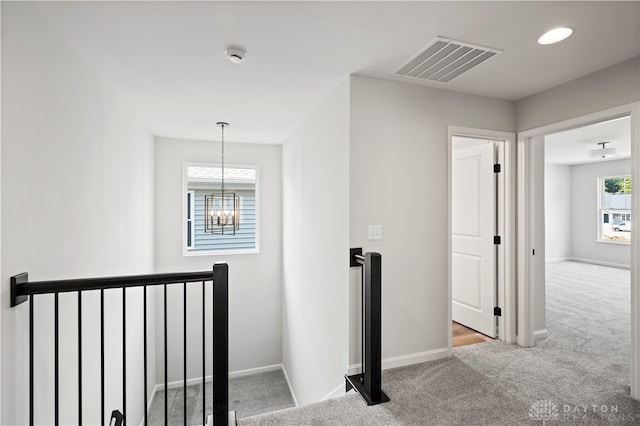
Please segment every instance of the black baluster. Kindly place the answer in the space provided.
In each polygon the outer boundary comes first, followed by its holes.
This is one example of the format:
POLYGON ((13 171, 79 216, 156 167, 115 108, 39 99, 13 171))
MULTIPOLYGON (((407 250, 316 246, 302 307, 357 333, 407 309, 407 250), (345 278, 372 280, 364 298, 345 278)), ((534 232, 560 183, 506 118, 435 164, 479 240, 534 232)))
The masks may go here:
POLYGON ((206 425, 206 383, 205 379, 206 375, 206 364, 205 349, 206 345, 205 322, 205 280, 202 283, 202 396, 203 400, 202 405, 203 406, 202 413, 202 417, 203 425, 206 425))
POLYGON ((59 311, 59 305, 58 294, 57 291, 54 295, 54 362, 55 366, 54 371, 54 384, 55 388, 54 393, 54 402, 55 406, 54 411, 54 422, 56 426, 60 425, 59 424, 59 321, 58 317, 59 311))
MULTIPOLYGON (((215 322, 216 310, 216 284, 214 280, 211 280, 211 414, 213 417, 213 422, 216 423, 216 402, 218 395, 216 392, 216 349, 216 326, 215 322)), ((215 265, 213 265, 213 275, 215 275, 215 265)))
POLYGON ((123 317, 123 331, 122 329, 123 351, 122 355, 123 357, 123 412, 122 414, 126 422, 127 414, 128 416, 126 405, 126 287, 123 287, 122 301, 123 317))
POLYGON ((100 289, 100 313, 101 353, 101 422, 102 426, 106 425, 105 424, 105 412, 104 391, 105 387, 104 374, 105 354, 104 333, 104 289, 100 289))
POLYGON ((30 426, 34 426, 34 294, 29 297, 30 301, 29 306, 29 422, 30 426))
POLYGON ((186 281, 183 285, 183 424, 187 426, 187 286, 186 281))
POLYGON ((82 292, 78 290, 78 424, 82 426, 82 292))
POLYGON ((165 426, 168 425, 168 379, 167 356, 167 286, 168 285, 164 284, 164 385, 165 397, 164 401, 165 419, 165 426))
POLYGON ((147 387, 147 289, 146 284, 143 288, 143 329, 144 351, 144 390, 144 422, 145 426, 149 425, 148 424, 148 418, 147 387))

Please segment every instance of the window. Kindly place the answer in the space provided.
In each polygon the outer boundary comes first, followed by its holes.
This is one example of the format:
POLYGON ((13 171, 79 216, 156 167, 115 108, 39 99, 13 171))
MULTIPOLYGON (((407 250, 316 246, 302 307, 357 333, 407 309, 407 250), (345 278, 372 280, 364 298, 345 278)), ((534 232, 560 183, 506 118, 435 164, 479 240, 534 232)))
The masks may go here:
MULTIPOLYGON (((206 197, 220 193, 222 173, 220 165, 204 164, 184 164, 184 180, 185 184, 184 195, 184 255, 198 255, 232 253, 255 253, 259 251, 258 236, 259 212, 258 205, 258 168, 254 166, 225 166, 225 200, 233 193, 235 197, 234 203, 239 209, 235 230, 228 231, 223 234, 210 232, 205 225, 205 220, 211 219, 206 211, 206 197)), ((229 225, 228 230, 234 227, 229 225)), ((215 199, 218 203, 220 198, 215 199)))
POLYGON ((599 197, 599 236, 598 241, 605 242, 630 243, 631 237, 631 199, 632 187, 631 176, 622 176, 602 177, 598 179, 599 197))

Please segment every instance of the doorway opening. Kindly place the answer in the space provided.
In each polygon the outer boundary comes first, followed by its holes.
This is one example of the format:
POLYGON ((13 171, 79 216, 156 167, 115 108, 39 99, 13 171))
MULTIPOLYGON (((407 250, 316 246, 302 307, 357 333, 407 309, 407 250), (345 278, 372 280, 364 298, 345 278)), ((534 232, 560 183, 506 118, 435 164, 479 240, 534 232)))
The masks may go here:
MULTIPOLYGON (((637 255, 638 243, 633 225, 637 212, 630 209, 632 194, 631 183, 639 180, 640 164, 637 151, 638 135, 638 104, 631 104, 522 132, 518 138, 518 306, 519 324, 518 343, 522 346, 533 346, 536 338, 549 337, 535 344, 546 345, 568 340, 572 350, 597 355, 598 350, 609 346, 604 340, 611 333, 628 349, 615 351, 624 357, 618 364, 631 368, 621 378, 626 384, 631 376, 631 396, 638 399, 639 348, 637 255), (626 129, 628 148, 617 142, 616 153, 618 157, 599 163, 589 159, 564 168, 545 166, 545 147, 550 157, 554 150, 571 152, 555 139, 571 134, 590 133, 619 125, 626 129), (553 335, 554 323, 565 322, 573 316, 581 331, 572 338, 553 335), (603 324, 623 326, 626 321, 626 330, 602 330, 603 324), (569 217, 553 209, 564 203, 569 205, 569 217), (598 319, 586 321, 591 307, 598 319), (574 308, 562 299, 580 302, 574 308), (628 319, 603 317, 610 314, 621 315, 628 319), (572 287, 576 290, 573 296, 564 294, 572 287), (595 340, 603 343, 590 346, 589 341, 595 340), (554 315, 554 310, 561 311, 561 315, 554 315)), ((604 140, 581 139, 582 158, 609 156, 615 136, 598 135, 597 139, 613 139, 611 144, 597 145, 604 140)))
POLYGON ((449 128, 449 308, 450 317, 449 348, 499 339, 512 343, 515 339, 515 305, 512 260, 513 235, 512 228, 513 223, 511 158, 514 135, 508 133, 483 130, 454 128, 449 128))
POLYGON ((544 261, 539 267, 540 280, 535 283, 534 302, 543 305, 534 312, 534 337, 537 345, 569 346, 575 350, 608 358, 619 369, 627 372, 630 353, 630 323, 631 201, 631 125, 629 115, 544 135, 542 140, 534 139, 536 153, 541 150, 544 163, 542 171, 544 210, 544 230, 537 233, 545 238, 538 246, 539 255, 544 261))

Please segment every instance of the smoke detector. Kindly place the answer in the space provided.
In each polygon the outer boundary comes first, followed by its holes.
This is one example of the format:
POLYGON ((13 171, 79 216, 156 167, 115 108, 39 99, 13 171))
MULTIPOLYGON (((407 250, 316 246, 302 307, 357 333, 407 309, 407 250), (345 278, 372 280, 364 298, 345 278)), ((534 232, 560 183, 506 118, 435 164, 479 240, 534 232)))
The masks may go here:
POLYGON ((246 52, 244 49, 237 47, 228 47, 225 51, 226 56, 229 61, 235 64, 239 64, 243 62, 246 58, 246 52))

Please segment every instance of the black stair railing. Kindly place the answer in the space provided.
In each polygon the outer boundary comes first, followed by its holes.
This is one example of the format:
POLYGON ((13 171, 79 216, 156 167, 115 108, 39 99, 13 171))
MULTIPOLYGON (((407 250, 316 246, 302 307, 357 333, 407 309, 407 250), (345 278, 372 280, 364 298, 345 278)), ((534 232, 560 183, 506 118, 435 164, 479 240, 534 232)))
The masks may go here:
POLYGON ((382 296, 382 259, 380 254, 375 252, 366 252, 363 257, 361 248, 351 248, 350 253, 350 267, 362 267, 362 340, 361 344, 362 350, 362 373, 351 375, 345 374, 345 391, 354 390, 361 396, 368 405, 375 405, 389 401, 389 398, 382 389, 382 296))
MULTIPOLYGON (((77 292, 78 318, 78 424, 82 425, 82 388, 82 295, 84 291, 100 290, 101 408, 101 424, 105 426, 105 363, 104 326, 105 322, 104 301, 104 291, 108 289, 122 289, 123 322, 122 337, 122 410, 113 410, 111 419, 121 424, 132 423, 136 420, 127 421, 127 399, 126 386, 127 380, 126 357, 126 299, 127 289, 133 287, 143 287, 143 365, 144 395, 140 395, 140 402, 144 404, 144 422, 146 426, 148 418, 147 357, 147 286, 162 286, 164 295, 164 391, 168 393, 167 351, 168 347, 167 324, 167 285, 182 285, 185 297, 187 285, 202 284, 202 425, 207 425, 206 396, 206 332, 211 331, 213 341, 212 362, 212 400, 214 425, 227 425, 229 421, 228 384, 228 264, 216 263, 211 271, 155 274, 51 281, 29 282, 27 272, 11 277, 11 307, 29 301, 29 424, 34 425, 34 315, 36 295, 54 294, 54 425, 59 425, 59 311, 58 297, 60 293, 77 292), (205 290, 208 283, 212 284, 212 324, 207 328, 205 318, 205 290)), ((187 363, 187 300, 184 296, 184 342, 183 392, 184 396, 184 424, 187 424, 187 379, 186 375, 187 363)), ((168 425, 168 398, 164 397, 164 425, 168 425)))

